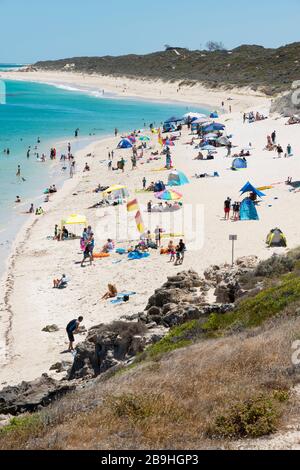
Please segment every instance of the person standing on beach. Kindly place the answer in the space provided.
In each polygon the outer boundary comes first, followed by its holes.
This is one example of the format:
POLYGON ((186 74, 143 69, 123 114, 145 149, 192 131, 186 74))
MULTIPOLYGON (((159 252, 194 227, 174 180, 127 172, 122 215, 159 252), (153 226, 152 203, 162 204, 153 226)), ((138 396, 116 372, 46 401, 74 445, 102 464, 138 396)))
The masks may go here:
POLYGON ((228 197, 224 203, 224 210, 225 216, 225 220, 229 220, 230 219, 231 203, 231 199, 228 197))
POLYGON ((19 164, 17 168, 17 173, 16 174, 17 178, 19 178, 20 180, 21 176, 21 167, 19 164))
POLYGON ((75 161, 72 161, 71 165, 70 166, 70 178, 74 178, 73 177, 75 173, 75 161))
POLYGON ((273 131, 273 133, 271 135, 273 145, 277 144, 276 143, 276 131, 273 131))
POLYGON ((68 152, 70 155, 71 151, 71 145, 69 141, 68 146, 68 152))
POLYGON ((142 181, 143 185, 143 190, 146 190, 146 186, 147 182, 145 176, 142 181))
POLYGON ((69 322, 66 328, 66 330, 68 337, 69 341, 69 345, 68 352, 70 352, 74 351, 74 343, 75 341, 74 334, 78 334, 80 325, 82 323, 83 319, 83 317, 81 316, 77 319, 75 319, 69 322))
POLYGON ((119 129, 115 128, 115 137, 119 136, 118 135, 118 130, 119 129))
POLYGON ((281 158, 283 153, 283 149, 281 145, 279 144, 277 147, 278 158, 281 158))

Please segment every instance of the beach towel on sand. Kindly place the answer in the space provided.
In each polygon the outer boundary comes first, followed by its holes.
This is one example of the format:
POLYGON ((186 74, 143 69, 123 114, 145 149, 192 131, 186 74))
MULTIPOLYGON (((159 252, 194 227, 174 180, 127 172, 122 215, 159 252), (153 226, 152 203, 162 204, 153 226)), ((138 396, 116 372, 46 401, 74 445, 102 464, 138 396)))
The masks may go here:
POLYGON ((148 253, 144 253, 137 251, 135 251, 128 254, 128 259, 131 260, 137 260, 146 258, 150 256, 150 254, 148 253))
POLYGON ((131 296, 136 295, 136 292, 133 292, 129 291, 131 292, 126 292, 118 294, 116 298, 112 300, 111 301, 112 304, 117 305, 115 304, 120 304, 124 302, 126 298, 130 298, 131 296))

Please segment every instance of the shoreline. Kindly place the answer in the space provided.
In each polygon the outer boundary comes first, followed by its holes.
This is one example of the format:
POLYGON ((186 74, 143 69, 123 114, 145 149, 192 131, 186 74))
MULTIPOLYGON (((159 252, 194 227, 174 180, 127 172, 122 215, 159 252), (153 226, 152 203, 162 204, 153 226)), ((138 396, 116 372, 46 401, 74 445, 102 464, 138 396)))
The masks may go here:
MULTIPOLYGON (((37 223, 39 222, 39 218, 34 215, 28 214, 28 220, 24 221, 17 233, 15 238, 12 243, 9 254, 5 262, 5 269, 0 278, 1 293, 0 302, 1 321, 0 334, 0 361, 5 357, 5 362, 1 365, 5 367, 10 363, 13 358, 11 354, 11 344, 10 337, 13 320, 13 314, 12 307, 10 302, 13 291, 15 277, 14 273, 16 262, 22 251, 22 249, 37 223), (2 316, 6 314, 6 319, 2 316)), ((72 179, 66 178, 60 182, 58 193, 52 196, 46 207, 45 213, 42 217, 47 216, 47 213, 54 209, 77 188, 81 180, 84 175, 77 171, 72 179)), ((99 139, 94 138, 91 142, 84 146, 79 150, 75 151, 76 165, 82 165, 87 153, 92 153, 95 147, 99 142, 108 143, 113 138, 105 136, 99 139)), ((65 140, 57 142, 57 147, 67 144, 68 140, 65 140)), ((72 138, 68 141, 72 142, 72 138)), ((80 145, 80 138, 78 142, 80 145)))
POLYGON ((224 87, 217 90, 205 87, 200 83, 193 86, 181 86, 179 81, 172 83, 159 80, 136 79, 124 77, 104 76, 94 74, 90 75, 74 72, 64 72, 60 71, 52 72, 45 71, 31 72, 22 72, 10 72, 0 73, 0 78, 12 80, 29 81, 57 86, 63 86, 76 87, 83 92, 100 92, 103 90, 113 95, 114 97, 147 101, 155 101, 163 103, 180 103, 189 106, 205 107, 211 110, 221 110, 223 100, 225 104, 225 111, 227 112, 230 104, 233 107, 234 111, 243 112, 252 106, 256 106, 261 107, 270 102, 270 98, 260 93, 253 92, 250 88, 233 88, 228 90, 224 87))

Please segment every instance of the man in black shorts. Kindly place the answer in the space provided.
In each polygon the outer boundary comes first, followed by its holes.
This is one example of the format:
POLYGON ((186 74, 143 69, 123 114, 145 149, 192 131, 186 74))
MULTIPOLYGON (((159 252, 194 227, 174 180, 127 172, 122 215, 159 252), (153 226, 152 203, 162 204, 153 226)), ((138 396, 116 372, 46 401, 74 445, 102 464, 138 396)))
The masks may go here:
POLYGON ((80 324, 83 320, 83 317, 81 316, 77 319, 75 319, 69 322, 66 328, 67 333, 69 341, 69 346, 68 351, 70 352, 74 351, 74 349, 73 345, 75 341, 74 334, 76 334, 79 332, 79 328, 80 324))

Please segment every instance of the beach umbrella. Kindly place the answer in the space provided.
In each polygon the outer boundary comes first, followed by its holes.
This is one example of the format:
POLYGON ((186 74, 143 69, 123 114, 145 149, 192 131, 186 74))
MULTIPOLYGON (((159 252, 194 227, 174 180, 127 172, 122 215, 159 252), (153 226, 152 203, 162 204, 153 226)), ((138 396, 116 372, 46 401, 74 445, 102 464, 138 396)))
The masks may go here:
POLYGON ((198 119, 202 119, 203 118, 207 119, 207 116, 204 114, 193 112, 188 112, 190 113, 187 113, 182 117, 187 121, 189 118, 192 122, 198 119))
POLYGON ((146 136, 141 136, 139 139, 140 141, 145 142, 149 142, 150 141, 150 137, 146 136))
POLYGON ((211 121, 206 117, 202 117, 204 118, 199 118, 192 122, 192 125, 200 124, 202 125, 206 124, 209 125, 211 121))
POLYGON ((202 147, 202 150, 211 152, 212 151, 216 151, 216 147, 215 147, 211 145, 204 145, 204 147, 202 147))
POLYGON ((113 185, 104 192, 103 195, 105 197, 111 197, 114 199, 118 199, 120 198, 125 199, 129 197, 129 193, 126 186, 122 185, 113 185))
POLYGON ((61 221, 61 225, 64 226, 69 225, 67 226, 74 225, 82 225, 87 226, 87 219, 85 216, 76 214, 73 214, 64 219, 61 221))
POLYGON ((167 123, 176 123, 182 121, 183 119, 182 117, 174 116, 171 117, 164 122, 167 123))
POLYGON ((182 199, 183 195, 177 192, 178 191, 170 190, 164 190, 164 191, 157 193, 155 193, 155 197, 158 199, 168 201, 177 201, 182 199))

